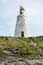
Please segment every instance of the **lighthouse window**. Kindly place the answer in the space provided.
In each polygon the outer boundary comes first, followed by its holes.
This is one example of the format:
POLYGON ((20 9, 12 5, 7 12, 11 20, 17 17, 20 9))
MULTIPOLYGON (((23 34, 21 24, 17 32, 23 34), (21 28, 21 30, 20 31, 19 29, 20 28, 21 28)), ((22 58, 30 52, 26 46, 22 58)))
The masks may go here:
POLYGON ((22 31, 21 33, 21 37, 24 37, 24 32, 22 31))

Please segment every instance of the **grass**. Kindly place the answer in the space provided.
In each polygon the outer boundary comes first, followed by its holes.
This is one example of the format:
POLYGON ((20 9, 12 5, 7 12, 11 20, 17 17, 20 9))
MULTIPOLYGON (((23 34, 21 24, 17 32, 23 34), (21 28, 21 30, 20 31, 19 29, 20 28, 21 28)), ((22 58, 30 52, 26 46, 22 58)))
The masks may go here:
MULTIPOLYGON (((36 56, 40 55, 41 58, 43 58, 43 36, 35 37, 22 38, 18 37, 9 37, 11 36, 7 37, 0 36, 0 58, 2 54, 3 55, 5 50, 9 50, 11 53, 12 51, 15 52, 12 50, 16 49, 15 50, 18 54, 19 55, 23 57, 28 56, 26 57, 31 57, 28 59, 32 59, 36 58, 36 56), (41 47, 41 51, 38 51, 38 49, 40 49, 41 47)), ((13 53, 14 55, 16 54, 14 53, 13 53)), ((39 58, 39 57, 38 56, 38 58, 39 58)), ((22 60, 22 59, 21 58, 21 60, 22 60)))

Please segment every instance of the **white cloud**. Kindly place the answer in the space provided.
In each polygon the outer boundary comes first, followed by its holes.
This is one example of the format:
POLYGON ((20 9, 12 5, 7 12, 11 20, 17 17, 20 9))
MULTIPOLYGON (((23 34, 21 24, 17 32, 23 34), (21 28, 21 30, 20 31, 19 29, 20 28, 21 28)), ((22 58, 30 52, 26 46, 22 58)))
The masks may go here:
POLYGON ((30 33, 31 35, 37 35, 38 30, 40 32, 40 35, 43 32, 43 29, 42 28, 43 28, 43 0, 31 0, 29 1, 29 0, 0 0, 0 30, 3 30, 1 31, 2 33, 0 33, 0 35, 3 34, 3 35, 9 35, 9 33, 10 33, 10 35, 14 33, 15 25, 16 24, 16 20, 17 18, 16 17, 19 14, 19 6, 22 5, 25 8, 25 14, 27 18, 27 22, 28 22, 28 29, 30 27, 30 33), (7 32, 7 34, 5 33, 3 34, 3 32, 7 32), (40 28, 40 31, 39 28, 40 28), (10 29, 8 30, 8 29, 10 29), (2 31, 4 31, 2 32, 2 31), (36 33, 34 34, 34 33, 36 33), (42 30, 41 30, 42 29, 42 30), (10 31, 10 32, 9 31, 10 31))
POLYGON ((2 3, 6 3, 8 1, 6 0, 1 0, 2 3))

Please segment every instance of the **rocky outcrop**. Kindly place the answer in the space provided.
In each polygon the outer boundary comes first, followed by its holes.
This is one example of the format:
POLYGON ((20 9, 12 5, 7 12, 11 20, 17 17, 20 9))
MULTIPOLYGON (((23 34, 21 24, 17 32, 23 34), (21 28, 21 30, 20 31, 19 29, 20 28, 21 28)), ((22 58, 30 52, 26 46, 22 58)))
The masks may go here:
POLYGON ((4 62, 0 63, 0 65, 43 65, 43 61, 35 60, 26 60, 24 61, 13 62, 9 62, 8 64, 8 62, 4 62))

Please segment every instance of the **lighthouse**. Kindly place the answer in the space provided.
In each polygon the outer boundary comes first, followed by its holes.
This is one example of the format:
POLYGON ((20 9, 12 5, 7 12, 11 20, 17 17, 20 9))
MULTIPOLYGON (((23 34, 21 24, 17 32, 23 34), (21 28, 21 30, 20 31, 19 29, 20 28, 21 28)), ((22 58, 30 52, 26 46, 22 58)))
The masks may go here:
POLYGON ((20 7, 20 11, 18 16, 17 17, 16 25, 15 29, 15 33, 14 36, 17 37, 28 37, 29 35, 28 34, 28 30, 27 25, 26 16, 24 14, 25 9, 21 6, 20 7))

